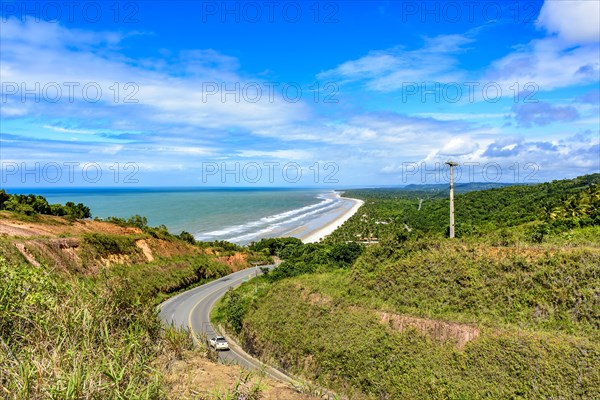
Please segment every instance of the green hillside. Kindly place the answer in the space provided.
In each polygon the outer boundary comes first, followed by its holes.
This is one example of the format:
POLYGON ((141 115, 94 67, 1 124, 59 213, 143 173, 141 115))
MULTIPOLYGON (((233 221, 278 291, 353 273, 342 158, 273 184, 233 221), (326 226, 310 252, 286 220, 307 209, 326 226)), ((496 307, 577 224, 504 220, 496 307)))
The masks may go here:
MULTIPOLYGON (((127 221, 111 218, 111 222, 78 218, 90 213, 86 206, 70 204, 49 206, 42 196, 12 196, 0 191, 0 286, 0 395, 2 399, 28 400, 37 399, 158 399, 183 398, 170 393, 171 387, 166 378, 173 363, 186 364, 193 370, 192 358, 202 356, 201 352, 192 352, 193 342, 189 333, 163 326, 157 317, 156 305, 178 292, 250 266, 252 261, 269 262, 270 258, 227 243, 196 243, 189 234, 172 235, 163 227, 148 227, 143 217, 135 217, 127 221)), ((216 395, 204 395, 210 388, 194 387, 195 395, 186 398, 221 398, 216 395)))
POLYGON ((457 213, 472 229, 462 231, 459 239, 445 239, 447 199, 426 199, 418 210, 419 194, 388 190, 349 191, 346 195, 364 198, 366 206, 322 244, 303 245, 290 240, 268 248, 285 259, 283 265, 260 280, 257 292, 252 282, 226 295, 214 317, 229 326, 251 352, 288 370, 355 399, 453 398, 460 399, 491 398, 600 398, 600 238, 598 175, 531 186, 515 186, 457 195, 457 213), (373 243, 366 246, 355 243, 367 238, 373 243))
MULTIPOLYGON (((487 235, 499 231, 499 228, 526 227, 525 224, 535 222, 553 222, 549 219, 561 219, 569 227, 574 227, 598 223, 600 173, 569 180, 554 181, 537 185, 510 186, 482 191, 475 191, 456 195, 455 204, 456 232, 457 236, 470 235, 487 235)), ((444 235, 448 227, 448 216, 449 202, 447 192, 394 189, 366 189, 345 191, 346 196, 365 200, 365 204, 358 213, 332 235, 326 241, 345 241, 366 238, 384 239, 390 236, 412 232, 430 235, 444 235)))

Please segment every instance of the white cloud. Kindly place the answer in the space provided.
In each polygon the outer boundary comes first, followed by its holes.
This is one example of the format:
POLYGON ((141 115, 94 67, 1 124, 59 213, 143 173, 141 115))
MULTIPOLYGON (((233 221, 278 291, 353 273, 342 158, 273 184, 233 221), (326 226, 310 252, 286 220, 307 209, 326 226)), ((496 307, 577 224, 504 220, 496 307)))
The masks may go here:
POLYGON ((429 112, 424 113, 418 113, 412 114, 419 117, 428 117, 436 119, 442 121, 475 120, 486 119, 484 120, 495 119, 503 119, 507 117, 507 113, 451 113, 429 112))
MULTIPOLYGON (((12 20, 3 24, 1 70, 3 81, 25 82, 31 87, 36 82, 99 82, 106 94, 100 103, 55 104, 14 101, 2 106, 2 117, 30 116, 39 127, 54 131, 37 135, 44 139, 52 132, 53 141, 37 140, 37 136, 13 139, 2 151, 14 158, 15 149, 27 160, 92 160, 101 153, 115 161, 134 161, 148 170, 197 169, 202 161, 233 158, 336 161, 348 177, 376 176, 382 167, 388 172, 398 171, 398 163, 423 159, 443 161, 451 156, 467 160, 491 160, 485 153, 503 129, 484 125, 491 118, 496 124, 505 115, 497 108, 487 113, 469 112, 470 108, 460 108, 459 114, 445 107, 417 108, 427 113, 407 115, 391 112, 367 113, 359 111, 319 117, 308 102, 288 103, 277 94, 272 101, 265 92, 259 102, 237 101, 230 95, 223 101, 220 87, 208 97, 202 93, 203 83, 225 83, 229 89, 237 82, 242 88, 246 83, 262 81, 241 73, 238 59, 210 49, 193 50, 161 59, 131 60, 118 51, 128 36, 109 33, 92 33, 67 29, 55 24, 25 24, 12 20), (139 87, 137 104, 123 103, 123 83, 134 82, 139 87), (116 81, 121 84, 121 101, 113 102, 110 88, 116 81), (76 136, 77 143, 66 142, 76 136)), ((426 40, 421 48, 410 50, 396 48, 372 52, 361 58, 349 61, 319 75, 320 79, 331 78, 365 82, 370 89, 382 92, 398 89, 403 82, 465 80, 468 72, 459 70, 457 57, 472 40, 463 35, 446 35, 426 40)), ((513 94, 509 87, 516 82, 537 82, 541 91, 598 81, 598 45, 593 43, 566 48, 562 39, 554 37, 525 44, 494 64, 485 78, 496 79, 506 86, 506 93, 513 94)), ((493 148, 500 155, 521 153, 505 160, 517 160, 524 155, 552 162, 557 153, 526 141, 516 141, 512 139, 493 148)), ((557 146, 561 158, 577 160, 578 165, 591 165, 587 151, 570 143, 557 146)))
MULTIPOLYGON (((503 89, 503 93, 512 96, 517 84, 520 91, 530 90, 534 94, 531 98, 539 98, 536 93, 573 86, 589 84, 598 81, 600 74, 600 47, 597 43, 568 48, 563 41, 555 38, 547 38, 539 40, 535 40, 493 63, 487 74, 485 80, 489 82, 497 82, 503 89), (525 87, 527 84, 533 84, 534 86, 525 87)), ((525 99, 525 95, 521 95, 521 99, 525 99)))
POLYGON ((462 155, 471 153, 479 147, 477 143, 472 138, 468 137, 455 137, 451 139, 440 149, 439 154, 443 155, 454 156, 462 155))
POLYGON ((251 150, 242 150, 237 153, 240 157, 255 158, 274 158, 286 160, 307 160, 312 159, 313 155, 309 151, 290 149, 287 150, 283 149, 278 150, 267 151, 251 150))
POLYGON ((441 35, 433 38, 425 38, 423 47, 411 50, 400 47, 383 50, 372 51, 367 55, 358 59, 345 62, 333 69, 320 73, 317 77, 322 80, 332 79, 341 80, 342 82, 365 81, 368 88, 372 90, 385 92, 392 91, 402 88, 403 84, 426 81, 452 82, 461 80, 462 75, 456 68, 457 62, 456 55, 466 50, 465 46, 474 40, 463 35, 441 35))
POLYGON ((139 125, 155 128, 157 123, 171 126, 184 125, 215 129, 239 128, 251 130, 262 126, 300 120, 310 115, 310 108, 302 101, 295 103, 285 101, 281 95, 281 86, 270 96, 268 86, 263 85, 261 80, 242 76, 236 72, 239 63, 235 58, 207 49, 182 52, 167 68, 150 69, 141 67, 137 60, 128 59, 116 50, 126 36, 109 33, 95 33, 68 29, 52 23, 20 22, 14 18, 2 23, 2 82, 14 82, 29 89, 39 87, 43 97, 44 86, 57 84, 63 90, 58 103, 34 102, 32 96, 26 103, 28 110, 23 110, 20 93, 8 96, 3 116, 23 115, 27 112, 39 115, 53 115, 57 117, 71 117, 75 108, 79 117, 85 116, 90 120, 109 120, 116 124, 123 120, 132 120, 139 125), (82 93, 85 84, 99 85, 101 92, 100 102, 92 103, 85 99, 82 93), (256 101, 247 90, 252 83, 261 86, 262 93, 256 101), (68 88, 64 82, 76 82, 74 102, 68 101, 68 88), (237 95, 223 94, 222 89, 229 90, 236 87, 237 95), (215 84, 217 89, 208 94, 202 92, 215 84), (126 98, 129 94, 136 103, 127 103, 126 98))
POLYGON ((105 146, 97 146, 89 153, 94 154, 99 153, 111 155, 115 155, 122 151, 124 147, 123 145, 109 145, 105 146))
POLYGON ((538 87, 533 90, 541 92, 597 82, 600 78, 600 1, 579 1, 562 0, 558 1, 546 1, 541 9, 537 25, 552 34, 542 39, 538 39, 517 47, 514 52, 494 62, 486 75, 486 79, 498 82, 509 93, 514 93, 510 86, 519 83, 521 91, 528 89, 523 86, 530 82, 538 87))
POLYGON ((52 130, 56 132, 67 133, 73 133, 91 135, 89 134, 94 134, 98 133, 97 131, 84 129, 69 129, 57 126, 44 125, 43 128, 52 130))
POLYGON ((29 46, 33 46, 47 49, 54 48, 65 48, 88 49, 96 47, 116 45, 124 39, 125 35, 114 32, 96 32, 87 30, 71 29, 64 27, 57 23, 43 22, 45 21, 24 23, 19 21, 19 19, 12 17, 2 21, 2 40, 9 42, 17 42, 25 48, 29 46))
MULTIPOLYGON (((321 79, 336 79, 343 84, 349 82, 363 82, 366 88, 379 92, 392 92, 402 90, 405 95, 416 99, 423 98, 421 82, 439 82, 443 85, 458 82, 474 82, 478 84, 473 90, 474 100, 478 102, 485 100, 485 95, 495 97, 495 90, 483 94, 483 88, 489 85, 500 88, 499 95, 503 97, 513 97, 519 92, 519 101, 539 99, 538 93, 578 85, 583 85, 597 82, 600 76, 600 9, 600 1, 551 1, 545 2, 540 19, 540 26, 559 34, 517 45, 512 52, 494 61, 479 71, 469 71, 460 67, 459 58, 473 41, 478 30, 473 30, 461 35, 443 35, 425 39, 421 47, 410 50, 401 47, 372 51, 363 57, 345 62, 333 69, 320 73, 317 77, 321 79), (410 90, 418 90, 414 96, 405 85, 415 84, 419 87, 410 86, 410 90)), ((470 100, 469 90, 465 85, 459 103, 463 104, 470 100)), ((436 88, 428 84, 427 89, 436 88)))
MULTIPOLYGON (((471 139, 479 145, 470 152, 453 155, 452 159, 463 166, 463 175, 467 174, 468 170, 477 172, 472 175, 472 180, 479 181, 486 177, 481 175, 482 169, 490 165, 490 171, 496 176, 495 170, 500 166, 501 182, 524 182, 527 177, 544 180, 557 174, 565 176, 566 171, 572 171, 573 176, 594 172, 600 169, 600 159, 598 155, 600 141, 598 136, 587 138, 581 135, 571 138, 570 134, 558 134, 546 137, 542 140, 528 139, 521 137, 475 137, 471 139)), ((421 160, 431 167, 437 163, 441 164, 446 161, 449 156, 443 148, 438 151, 433 151, 421 160)), ((450 146, 460 148, 456 142, 450 146)))
POLYGON ((594 0, 581 0, 575 1, 563 0, 559 1, 553 0, 550 1, 546 0, 540 12, 537 25, 552 33, 557 33, 560 38, 570 43, 593 43, 600 41, 600 1, 594 0))

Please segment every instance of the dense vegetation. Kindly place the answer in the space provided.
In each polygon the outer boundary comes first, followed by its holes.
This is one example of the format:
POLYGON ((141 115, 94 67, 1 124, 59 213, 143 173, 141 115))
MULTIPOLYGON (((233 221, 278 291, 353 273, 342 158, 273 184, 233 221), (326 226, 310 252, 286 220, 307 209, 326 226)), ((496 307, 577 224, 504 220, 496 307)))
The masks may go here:
POLYGON ((266 251, 270 255, 278 256, 286 260, 276 269, 266 275, 266 279, 272 282, 288 277, 296 276, 306 273, 314 273, 320 271, 328 271, 333 269, 346 267, 352 264, 357 257, 362 253, 363 247, 356 243, 338 243, 326 246, 319 244, 311 244, 303 245, 299 239, 293 238, 271 238, 263 239, 257 243, 251 244, 250 249, 256 251, 266 251))
MULTIPOLYGON (((37 268, 26 263, 15 254, 11 254, 11 262, 0 256, 0 390, 3 398, 30 400, 50 398, 63 399, 172 399, 164 382, 163 365, 155 365, 158 358, 167 364, 179 360, 194 347, 190 335, 162 325, 157 318, 156 305, 171 294, 231 273, 229 267, 212 256, 201 254, 162 258, 134 265, 115 265, 93 276, 57 271, 45 266, 37 268)), ((131 251, 131 240, 125 237, 92 234, 85 237, 97 251, 131 251)), ((242 395, 250 391, 237 387, 230 393, 203 396, 195 387, 193 399, 224 398, 238 392, 242 395)), ((258 393, 256 386, 251 390, 258 393)))
POLYGON ((599 174, 584 177, 532 186, 515 186, 461 194, 456 199, 457 221, 461 221, 459 239, 445 239, 448 203, 444 197, 415 191, 387 190, 348 191, 345 195, 365 199, 365 206, 323 243, 306 245, 275 240, 257 245, 274 250, 286 261, 279 268, 260 278, 257 287, 250 283, 226 294, 213 317, 231 328, 248 350, 264 359, 356 399, 447 398, 600 398, 600 203, 599 174))
MULTIPOLYGON (((538 185, 514 186, 466 193, 457 195, 455 200, 456 236, 484 236, 501 230, 520 226, 524 228, 526 223, 545 222, 557 230, 562 226, 568 228, 598 224, 600 220, 600 173, 569 180, 555 181, 538 185)), ((394 189, 347 190, 346 196, 365 200, 365 204, 360 211, 329 237, 328 241, 382 240, 410 234, 415 235, 442 236, 447 233, 449 201, 446 190, 423 191, 394 189)), ((535 235, 534 230, 529 230, 529 235, 535 235)))
POLYGON ((0 190, 0 210, 4 210, 31 216, 38 214, 52 215, 59 216, 64 216, 73 219, 81 219, 91 217, 91 213, 88 207, 81 203, 76 204, 72 202, 68 202, 64 205, 56 204, 49 204, 47 200, 41 195, 37 195, 7 194, 4 190, 0 190))

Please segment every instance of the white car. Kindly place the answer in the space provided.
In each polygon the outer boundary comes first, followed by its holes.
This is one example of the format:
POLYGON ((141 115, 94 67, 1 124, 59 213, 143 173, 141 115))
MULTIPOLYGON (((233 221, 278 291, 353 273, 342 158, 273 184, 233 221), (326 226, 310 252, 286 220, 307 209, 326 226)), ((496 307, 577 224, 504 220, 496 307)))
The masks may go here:
POLYGON ((215 337, 214 337, 209 340, 209 345, 216 350, 229 350, 229 346, 228 343, 224 337, 219 336, 215 337))

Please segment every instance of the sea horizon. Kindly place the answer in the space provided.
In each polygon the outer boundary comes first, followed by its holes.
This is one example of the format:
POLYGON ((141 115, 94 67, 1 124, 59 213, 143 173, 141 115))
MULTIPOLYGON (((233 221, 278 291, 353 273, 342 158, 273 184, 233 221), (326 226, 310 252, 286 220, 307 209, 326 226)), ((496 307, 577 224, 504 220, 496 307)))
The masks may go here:
POLYGON ((135 215, 147 217, 149 226, 165 225, 173 235, 185 230, 199 240, 212 241, 224 240, 240 244, 245 244, 269 237, 287 236, 302 237, 323 228, 349 209, 353 202, 340 197, 341 190, 320 188, 230 187, 137 187, 133 188, 81 187, 63 187, 41 188, 30 188, 8 189, 9 193, 42 195, 52 204, 69 202, 82 203, 90 208, 93 217, 105 219, 109 217, 128 218, 135 215))

